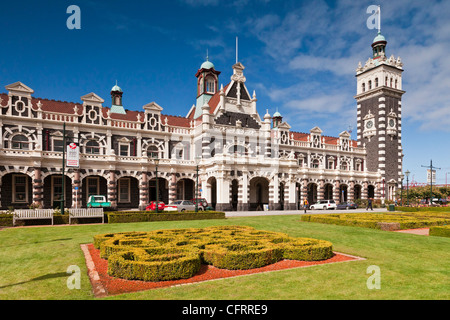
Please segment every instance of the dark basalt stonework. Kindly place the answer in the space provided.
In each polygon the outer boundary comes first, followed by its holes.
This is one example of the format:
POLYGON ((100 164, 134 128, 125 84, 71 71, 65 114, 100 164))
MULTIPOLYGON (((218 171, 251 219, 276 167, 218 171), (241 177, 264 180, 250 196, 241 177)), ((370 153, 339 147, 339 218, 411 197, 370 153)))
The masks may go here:
POLYGON ((255 119, 253 119, 250 115, 241 113, 229 112, 225 112, 215 120, 216 124, 218 124, 236 126, 237 119, 241 121, 241 126, 244 127, 256 129, 260 129, 260 126, 255 119))

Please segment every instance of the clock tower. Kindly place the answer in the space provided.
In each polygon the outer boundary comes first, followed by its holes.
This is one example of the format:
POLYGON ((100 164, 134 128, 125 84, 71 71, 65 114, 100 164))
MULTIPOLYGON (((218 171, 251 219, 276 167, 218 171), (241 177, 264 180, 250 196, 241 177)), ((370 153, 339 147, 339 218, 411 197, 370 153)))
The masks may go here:
POLYGON ((389 200, 395 200, 395 192, 401 185, 402 164, 403 152, 401 141, 401 112, 402 108, 401 97, 406 92, 402 90, 402 80, 403 64, 399 56, 396 60, 393 55, 387 58, 385 49, 387 42, 384 36, 379 31, 372 44, 373 56, 366 61, 364 67, 360 62, 356 70, 357 86, 357 94, 355 98, 357 102, 357 136, 358 146, 367 148, 366 169, 370 171, 379 171, 382 177, 382 183, 379 195, 389 200))

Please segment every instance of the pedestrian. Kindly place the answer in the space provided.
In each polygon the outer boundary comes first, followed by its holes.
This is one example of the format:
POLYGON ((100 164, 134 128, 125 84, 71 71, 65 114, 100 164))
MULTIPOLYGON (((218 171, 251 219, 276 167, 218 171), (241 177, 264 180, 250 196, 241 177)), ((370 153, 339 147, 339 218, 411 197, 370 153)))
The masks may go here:
POLYGON ((368 200, 368 204, 366 210, 367 212, 369 208, 373 211, 372 204, 372 200, 374 199, 370 198, 368 200))
POLYGON ((306 197, 303 203, 304 209, 304 213, 308 212, 307 211, 308 203, 308 199, 307 201, 306 197))

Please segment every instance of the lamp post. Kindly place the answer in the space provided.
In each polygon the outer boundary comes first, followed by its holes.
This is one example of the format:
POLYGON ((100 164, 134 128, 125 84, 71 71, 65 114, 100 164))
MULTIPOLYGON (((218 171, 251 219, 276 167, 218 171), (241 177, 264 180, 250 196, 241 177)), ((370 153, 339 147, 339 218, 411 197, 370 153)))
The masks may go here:
POLYGON ((401 175, 399 176, 401 180, 401 206, 403 206, 403 182, 404 176, 403 174, 399 174, 401 175))
POLYGON ((156 213, 160 212, 159 211, 158 209, 159 195, 158 176, 158 170, 159 160, 160 159, 156 158, 153 160, 155 164, 156 185, 156 213))
POLYGON ((407 204, 409 207, 409 178, 410 172, 408 169, 405 173, 407 181, 407 204))
POLYGON ((62 164, 62 192, 61 196, 60 205, 61 214, 64 215, 65 199, 65 162, 66 142, 66 124, 64 121, 63 126, 63 145, 62 164))
POLYGON ((196 172, 196 181, 195 198, 195 211, 197 214, 198 210, 198 182, 199 164, 201 159, 198 155, 196 158, 195 156, 196 172))

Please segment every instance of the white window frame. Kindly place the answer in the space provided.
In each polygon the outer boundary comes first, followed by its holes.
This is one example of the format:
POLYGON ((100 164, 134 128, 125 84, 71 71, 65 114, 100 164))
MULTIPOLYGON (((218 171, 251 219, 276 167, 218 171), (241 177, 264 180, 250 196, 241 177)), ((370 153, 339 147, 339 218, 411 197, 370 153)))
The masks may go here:
POLYGON ((130 143, 119 142, 118 146, 118 150, 119 156, 126 157, 130 156, 130 143), (121 148, 123 147, 126 147, 127 148, 126 155, 123 155, 122 152, 121 148))
POLYGON ((215 83, 214 79, 213 79, 210 77, 209 76, 206 80, 206 92, 209 93, 215 93, 215 83))
POLYGON ((151 159, 161 159, 161 151, 157 145, 153 144, 152 144, 147 147, 147 157, 151 159), (155 153, 156 151, 157 155, 156 157, 152 157, 151 154, 151 153, 155 153), (150 151, 148 150, 152 147, 156 148, 156 150, 150 151))
POLYGON ((12 193, 12 203, 28 203, 29 186, 28 185, 28 176, 23 174, 14 174, 12 177, 12 193), (18 200, 16 196, 17 196, 16 191, 16 178, 18 177, 24 177, 25 179, 25 198, 22 200, 18 200))
POLYGON ((101 145, 98 140, 92 139, 88 139, 90 140, 87 140, 84 146, 84 153, 87 154, 97 155, 101 155, 102 153, 101 149, 102 149, 101 145), (90 152, 88 154, 87 149, 89 148, 98 150, 98 153, 94 153, 90 152), (87 144, 92 141, 93 141, 97 143, 97 146, 88 146, 87 144))
POLYGON ((51 139, 51 145, 52 149, 50 149, 54 152, 63 152, 64 148, 64 144, 63 146, 63 150, 61 151, 56 151, 55 148, 55 141, 61 141, 63 145, 64 142, 63 137, 55 136, 54 135, 51 139))
POLYGON ((30 138, 26 136, 26 135, 22 133, 18 133, 11 137, 10 144, 10 149, 17 150, 31 150, 31 145, 30 138), (17 136, 23 136, 28 139, 26 141, 15 142, 13 141, 15 137, 19 137, 17 136), (19 148, 14 148, 13 145, 15 143, 19 143, 21 147, 19 148), (26 149, 22 148, 23 144, 26 144, 27 146, 27 148, 26 149))
POLYGON ((130 188, 131 182, 130 178, 120 178, 118 181, 118 193, 117 191, 118 197, 118 203, 130 203, 131 201, 131 195, 130 188), (127 184, 127 199, 122 201, 121 194, 122 183, 123 185, 125 181, 127 184))

